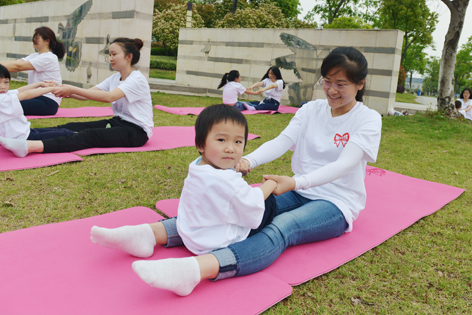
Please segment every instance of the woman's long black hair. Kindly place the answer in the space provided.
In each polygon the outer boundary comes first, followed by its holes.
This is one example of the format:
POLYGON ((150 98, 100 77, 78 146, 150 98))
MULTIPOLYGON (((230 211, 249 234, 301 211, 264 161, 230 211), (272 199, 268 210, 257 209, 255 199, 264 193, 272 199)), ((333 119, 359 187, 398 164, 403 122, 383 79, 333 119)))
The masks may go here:
POLYGON ((273 66, 269 68, 266 73, 262 78, 261 81, 262 81, 267 78, 269 78, 269 71, 272 70, 272 71, 275 76, 277 80, 282 80, 283 82, 283 89, 285 88, 286 84, 284 80, 283 81, 282 76, 279 68, 275 66, 273 66))

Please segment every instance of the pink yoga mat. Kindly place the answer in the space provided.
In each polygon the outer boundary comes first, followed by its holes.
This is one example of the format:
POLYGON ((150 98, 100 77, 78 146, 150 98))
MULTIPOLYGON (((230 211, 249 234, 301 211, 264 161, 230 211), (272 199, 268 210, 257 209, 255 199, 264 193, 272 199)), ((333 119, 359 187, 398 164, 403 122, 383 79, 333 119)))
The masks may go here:
MULTIPOLYGON (((180 115, 199 115, 205 107, 168 107, 160 105, 155 105, 154 107, 159 110, 164 111, 168 113, 180 115)), ((288 106, 280 105, 277 111, 266 110, 252 111, 245 110, 241 112, 246 115, 251 114, 264 114, 287 113, 295 113, 299 108, 288 106)))
MULTIPOLYGON (((462 194, 463 189, 418 179, 372 167, 367 165, 365 182, 367 193, 367 202, 366 207, 355 222, 353 231, 337 238, 315 243, 296 246, 289 248, 270 266, 262 272, 267 273, 279 278, 291 285, 297 285, 330 271, 351 260, 385 241, 422 218, 433 213, 462 194)), ((155 206, 170 217, 177 214, 178 199, 159 201, 155 206)))
POLYGON ((31 154, 23 158, 18 158, 11 152, 0 146, 0 171, 5 171, 20 170, 25 169, 42 167, 60 164, 69 162, 78 161, 82 161, 83 159, 75 154, 67 153, 45 154, 31 154))
MULTIPOLYGON (((157 127, 153 128, 153 135, 149 141, 142 147, 130 148, 115 147, 113 148, 93 148, 76 151, 73 153, 83 156, 95 154, 126 152, 135 152, 152 151, 172 149, 182 147, 195 146, 195 131, 194 127, 181 127, 172 126, 170 127, 157 127)), ((249 134, 247 139, 251 140, 260 137, 259 135, 249 134)))
POLYGON ((54 115, 45 116, 41 116, 29 115, 25 117, 28 119, 55 118, 68 118, 91 117, 97 117, 112 116, 114 115, 111 107, 82 107, 78 108, 59 108, 57 113, 54 115))
MULTIPOLYGON (((291 287, 275 277, 262 273, 245 277, 216 282, 204 281, 198 285, 192 294, 186 297, 179 297, 171 292, 150 287, 146 284, 132 271, 131 263, 139 259, 119 251, 102 247, 90 241, 90 230, 93 225, 111 228, 120 226, 155 222, 163 218, 153 210, 143 207, 137 207, 89 218, 29 228, 0 234, 0 314, 246 314, 255 314, 259 313, 291 294, 291 287)), ((158 246, 155 253, 150 259, 190 256, 185 247, 166 248, 158 246)))

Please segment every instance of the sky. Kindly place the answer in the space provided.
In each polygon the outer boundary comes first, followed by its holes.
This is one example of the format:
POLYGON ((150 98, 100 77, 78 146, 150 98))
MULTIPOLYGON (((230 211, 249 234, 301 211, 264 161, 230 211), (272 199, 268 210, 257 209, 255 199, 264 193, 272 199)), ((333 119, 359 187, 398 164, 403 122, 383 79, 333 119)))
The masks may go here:
MULTIPOLYGON (((430 56, 435 56, 440 58, 441 56, 446 34, 448 29, 450 18, 450 12, 446 5, 440 0, 427 0, 431 10, 438 13, 439 19, 436 29, 433 33, 433 39, 435 43, 435 51, 429 48, 424 51, 430 56)), ((461 46, 467 42, 468 38, 472 36, 472 2, 467 11, 463 28, 459 42, 458 49, 459 51, 461 46)), ((299 17, 302 18, 314 7, 314 0, 299 0, 300 2, 302 11, 299 17)))

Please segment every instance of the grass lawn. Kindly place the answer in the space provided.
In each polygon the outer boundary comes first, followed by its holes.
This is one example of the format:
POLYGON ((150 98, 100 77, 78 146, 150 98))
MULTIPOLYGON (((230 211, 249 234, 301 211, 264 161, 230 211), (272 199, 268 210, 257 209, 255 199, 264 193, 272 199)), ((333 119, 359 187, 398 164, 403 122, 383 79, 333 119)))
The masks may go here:
POLYGON ((171 62, 171 61, 175 62, 177 59, 177 57, 173 56, 169 56, 155 55, 151 55, 150 58, 150 60, 164 61, 168 61, 171 62))
MULTIPOLYGON (((465 188, 467 192, 437 212, 419 221, 370 251, 326 274, 295 287, 291 296, 270 308, 265 314, 469 314, 472 307, 472 198, 472 182, 470 160, 472 153, 472 124, 467 121, 451 121, 436 114, 416 114, 402 117, 388 116, 383 118, 382 139, 377 162, 374 166, 417 178, 465 188), (365 303, 353 305, 350 298, 361 298, 365 303)), ((88 217, 135 206, 144 206, 154 209, 157 200, 179 197, 189 163, 198 156, 197 150, 192 147, 163 151, 84 156, 84 161, 42 168, 0 173, 0 233, 33 226, 88 217)), ((289 122, 293 114, 274 115, 248 115, 249 131, 262 137, 248 142, 246 153, 251 152, 263 143, 277 136, 289 122)), ((153 93, 153 103, 169 106, 204 106, 221 102, 221 98, 199 97, 153 93)), ((290 151, 277 160, 253 170, 246 178, 249 183, 260 182, 263 174, 291 175, 290 151)), ((197 117, 174 115, 154 110, 155 126, 193 126, 197 117)), ((32 119, 32 127, 53 126, 72 121, 97 120, 92 118, 72 119, 32 119)), ((109 106, 95 102, 64 99, 62 107, 109 106)), ((11 83, 13 89, 19 83, 11 83)))
POLYGON ((417 102, 416 101, 417 95, 409 93, 396 93, 396 97, 395 101, 398 102, 410 103, 415 104, 421 104, 417 102))
POLYGON ((176 76, 176 71, 168 70, 156 69, 150 68, 149 71, 149 77, 154 78, 167 79, 171 80, 175 80, 176 76))

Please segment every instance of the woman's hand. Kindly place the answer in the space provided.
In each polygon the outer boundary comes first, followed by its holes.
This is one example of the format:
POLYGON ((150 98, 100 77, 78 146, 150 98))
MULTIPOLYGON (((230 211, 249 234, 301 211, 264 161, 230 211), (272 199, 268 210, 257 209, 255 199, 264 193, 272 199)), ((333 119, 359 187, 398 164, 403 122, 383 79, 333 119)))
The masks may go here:
POLYGON ((264 175, 263 178, 263 182, 270 179, 276 181, 278 184, 277 188, 273 191, 273 194, 277 196, 289 191, 291 191, 295 189, 295 181, 292 177, 286 176, 268 175, 264 175))
POLYGON ((47 84, 43 87, 60 87, 61 85, 54 81, 47 80, 43 82, 45 83, 43 84, 47 84))
POLYGON ((72 93, 73 95, 73 89, 74 87, 70 85, 63 85, 56 89, 53 94, 57 97, 62 97, 60 98, 69 97, 72 93))
POLYGON ((250 165, 249 161, 243 158, 236 164, 235 169, 237 172, 241 172, 243 176, 245 176, 251 171, 250 166, 250 165))

